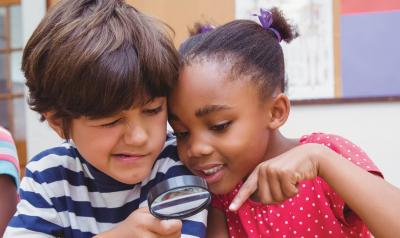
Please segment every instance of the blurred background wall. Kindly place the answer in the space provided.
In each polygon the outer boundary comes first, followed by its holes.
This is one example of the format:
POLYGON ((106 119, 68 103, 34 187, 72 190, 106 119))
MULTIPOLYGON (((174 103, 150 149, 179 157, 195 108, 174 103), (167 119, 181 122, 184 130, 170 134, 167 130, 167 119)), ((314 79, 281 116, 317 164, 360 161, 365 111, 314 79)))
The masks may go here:
MULTIPOLYGON (((317 98, 293 100, 293 106, 289 120, 283 128, 283 132, 290 137, 297 137, 312 132, 324 132, 338 134, 343 136, 362 147, 376 163, 383 172, 388 181, 400 188, 400 175, 397 171, 400 167, 400 158, 398 150, 400 143, 399 137, 400 131, 400 90, 399 85, 400 79, 382 74, 377 77, 388 77, 389 87, 394 93, 390 95, 374 95, 370 97, 352 98, 348 100, 342 99, 343 91, 343 85, 340 80, 343 76, 343 70, 349 65, 343 64, 349 56, 345 56, 353 48, 343 52, 339 50, 342 42, 338 41, 337 35, 344 34, 342 29, 336 25, 333 29, 333 37, 337 40, 333 42, 334 54, 334 63, 341 62, 334 71, 334 79, 338 84, 332 87, 334 97, 321 100, 317 98)), ((188 35, 188 28, 198 21, 207 21, 217 25, 222 24, 235 18, 237 1, 231 0, 212 1, 208 0, 127 0, 143 12, 161 19, 170 25, 175 31, 175 44, 179 45, 188 35)), ((46 123, 39 123, 37 114, 26 108, 23 104, 22 114, 13 114, 22 122, 16 123, 16 128, 21 130, 27 147, 25 157, 29 158, 50 146, 58 145, 61 141, 49 128, 46 123)), ((46 11, 47 7, 53 5, 57 0, 22 0, 17 2, 21 3, 22 31, 23 42, 27 41, 32 32, 46 11)), ((353 12, 351 14, 347 13, 333 20, 333 24, 337 24, 344 20, 351 21, 364 17, 363 12, 353 12)), ((396 0, 375 1, 388 4, 393 8, 380 10, 379 13, 372 11, 371 16, 376 16, 382 12, 393 14, 397 17, 400 13, 400 8, 390 4, 396 0)), ((390 48, 388 58, 391 62, 400 55, 399 46, 390 48)), ((355 86, 363 86, 363 78, 351 78, 356 82, 355 86)), ((377 34, 382 40, 378 45, 384 45, 388 37, 377 34)), ((296 79, 295 75, 291 75, 290 79, 296 79)), ((373 70, 387 72, 377 68, 373 70)), ((336 12, 341 7, 336 5, 336 12)), ((370 70, 369 66, 364 70, 370 70)), ((340 10, 343 14, 345 9, 340 10)))

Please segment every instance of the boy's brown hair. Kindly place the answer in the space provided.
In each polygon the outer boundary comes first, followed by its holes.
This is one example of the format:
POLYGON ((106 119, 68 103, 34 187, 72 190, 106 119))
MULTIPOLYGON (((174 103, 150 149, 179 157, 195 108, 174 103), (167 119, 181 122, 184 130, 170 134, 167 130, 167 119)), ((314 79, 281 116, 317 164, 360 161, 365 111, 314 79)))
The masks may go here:
POLYGON ((155 97, 165 96, 178 76, 179 64, 178 55, 164 25, 149 17, 144 15, 122 0, 61 0, 49 11, 31 37, 26 46, 23 54, 22 69, 27 80, 26 84, 29 90, 29 97, 28 102, 31 108, 41 114, 48 112, 53 112, 53 119, 61 119, 64 136, 68 139, 71 120, 83 116, 94 118, 109 116, 121 110, 128 109, 135 105, 141 105, 155 97))

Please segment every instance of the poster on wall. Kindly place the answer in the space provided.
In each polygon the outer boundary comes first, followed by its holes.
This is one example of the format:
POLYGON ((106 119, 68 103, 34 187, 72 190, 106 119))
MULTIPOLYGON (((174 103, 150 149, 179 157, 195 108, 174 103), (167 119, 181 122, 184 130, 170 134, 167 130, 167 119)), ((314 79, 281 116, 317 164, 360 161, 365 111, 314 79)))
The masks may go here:
POLYGON ((331 98, 335 97, 334 53, 333 30, 333 0, 255 0, 251 1, 247 0, 236 0, 236 9, 235 15, 236 19, 249 19, 257 21, 257 18, 252 15, 258 13, 260 8, 264 8, 268 9, 275 6, 282 10, 287 19, 297 28, 300 36, 289 44, 281 43, 284 51, 288 85, 287 92, 291 99, 300 99, 331 98))

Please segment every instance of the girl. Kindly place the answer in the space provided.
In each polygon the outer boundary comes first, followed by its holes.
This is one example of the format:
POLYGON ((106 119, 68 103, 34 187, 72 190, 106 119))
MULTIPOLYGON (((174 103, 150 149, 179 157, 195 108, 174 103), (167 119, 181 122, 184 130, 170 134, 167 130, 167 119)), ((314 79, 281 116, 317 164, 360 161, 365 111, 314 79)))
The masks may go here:
POLYGON ((276 8, 270 11, 262 10, 260 17, 262 26, 247 20, 236 20, 219 27, 203 36, 189 39, 198 43, 183 47, 180 76, 177 84, 170 94, 169 103, 169 120, 177 136, 179 156, 185 165, 195 174, 205 178, 214 197, 209 215, 208 237, 332 237, 369 237, 370 233, 362 221, 366 223, 377 237, 392 237, 400 232, 396 217, 399 212, 399 190, 383 181, 380 172, 361 149, 344 138, 335 135, 315 133, 296 139, 288 139, 278 131, 288 118, 290 103, 284 92, 285 88, 284 58, 280 44, 281 39, 289 43, 297 35, 276 8), (396 205, 393 209, 382 209, 383 204, 396 205))

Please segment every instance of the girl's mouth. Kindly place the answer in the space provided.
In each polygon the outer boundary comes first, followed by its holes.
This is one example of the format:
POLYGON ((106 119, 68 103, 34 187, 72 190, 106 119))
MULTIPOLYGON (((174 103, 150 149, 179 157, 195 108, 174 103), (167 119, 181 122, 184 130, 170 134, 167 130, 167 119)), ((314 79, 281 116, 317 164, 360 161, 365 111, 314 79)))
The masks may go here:
POLYGON ((198 169, 196 170, 198 175, 203 178, 205 179, 208 184, 212 184, 217 182, 222 178, 224 174, 224 170, 223 170, 225 166, 222 164, 218 165, 216 165, 212 167, 205 169, 198 169))
POLYGON ((211 175, 217 172, 223 168, 223 165, 220 165, 213 167, 209 169, 203 169, 202 172, 206 175, 211 175))

